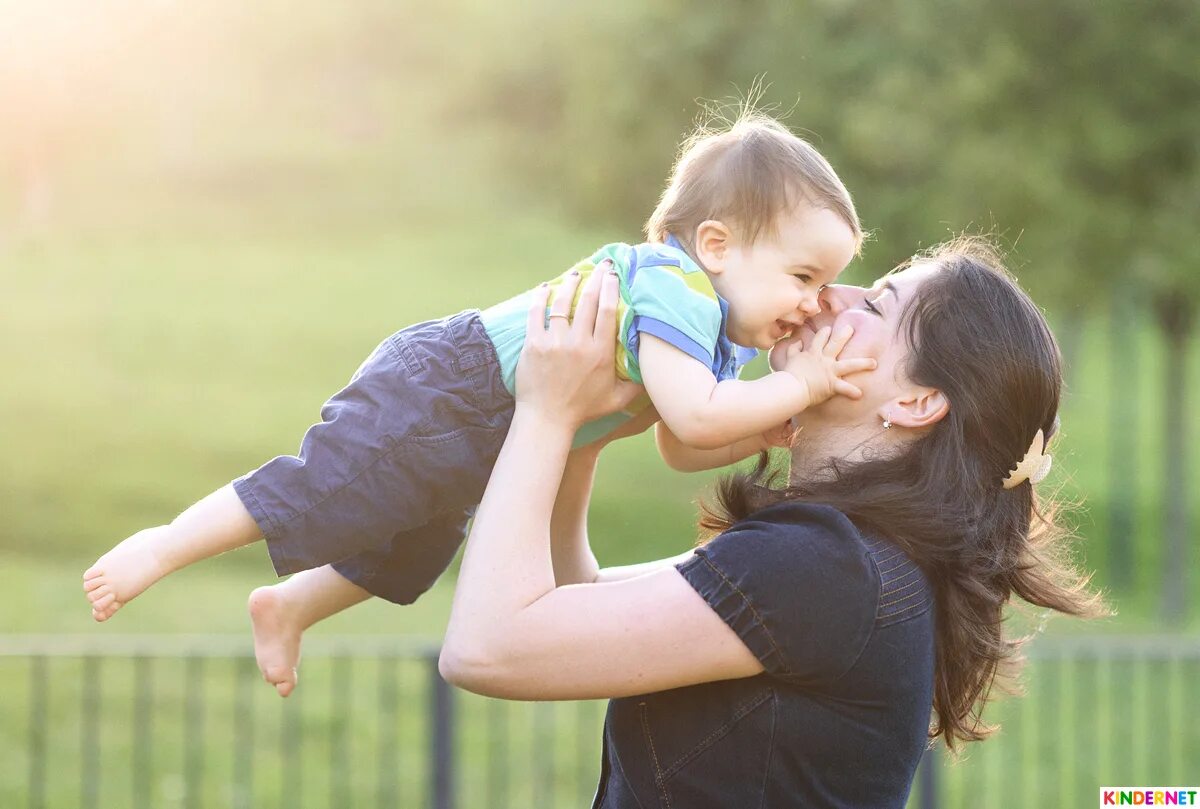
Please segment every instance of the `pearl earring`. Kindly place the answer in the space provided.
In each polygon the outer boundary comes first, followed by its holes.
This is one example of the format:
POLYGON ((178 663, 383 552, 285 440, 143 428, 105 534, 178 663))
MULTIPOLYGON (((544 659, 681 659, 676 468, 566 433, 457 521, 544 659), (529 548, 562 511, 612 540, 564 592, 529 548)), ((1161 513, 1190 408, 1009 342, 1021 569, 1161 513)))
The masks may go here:
POLYGON ((883 426, 885 430, 891 428, 892 426, 889 415, 883 415, 883 426))

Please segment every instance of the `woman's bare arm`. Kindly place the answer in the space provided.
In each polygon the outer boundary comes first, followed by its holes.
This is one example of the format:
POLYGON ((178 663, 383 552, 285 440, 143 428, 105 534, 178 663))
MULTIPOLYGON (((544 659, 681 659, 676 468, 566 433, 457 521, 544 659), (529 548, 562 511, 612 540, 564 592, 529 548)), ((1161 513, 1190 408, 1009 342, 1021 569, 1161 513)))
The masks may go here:
POLYGON ((673 568, 678 564, 685 562, 694 555, 694 549, 689 549, 677 555, 661 559, 621 566, 613 566, 600 569, 596 581, 600 583, 620 581, 642 576, 668 568, 673 568))
POLYGON ((691 549, 672 557, 628 565, 601 568, 591 548, 587 526, 587 516, 600 450, 597 445, 574 450, 569 454, 553 508, 550 526, 552 559, 556 585, 617 581, 636 577, 675 565, 691 557, 693 553, 691 549))
MULTIPOLYGON (((678 564, 692 556, 692 549, 671 557, 628 565, 600 568, 595 555, 591 548, 587 525, 588 510, 597 467, 602 450, 612 441, 642 433, 652 425, 661 431, 664 427, 655 409, 651 407, 644 410, 612 433, 588 445, 572 450, 568 456, 551 517, 551 545, 556 584, 560 586, 568 584, 617 581, 636 577, 678 564)), ((756 446, 767 443, 764 437, 754 442, 756 446)), ((703 452, 684 447, 684 451, 703 452)))
POLYGON ((518 410, 476 516, 467 544, 440 661, 441 673, 452 683, 477 693, 513 699, 583 699, 623 696, 760 673, 763 667, 732 629, 716 614, 667 559, 654 572, 635 571, 633 578, 595 582, 556 586, 548 533, 553 500, 575 426, 555 429, 554 424, 518 410))
POLYGON ((551 553, 556 586, 595 582, 601 569, 590 546, 587 528, 587 517, 600 449, 591 445, 569 452, 550 520, 551 553))

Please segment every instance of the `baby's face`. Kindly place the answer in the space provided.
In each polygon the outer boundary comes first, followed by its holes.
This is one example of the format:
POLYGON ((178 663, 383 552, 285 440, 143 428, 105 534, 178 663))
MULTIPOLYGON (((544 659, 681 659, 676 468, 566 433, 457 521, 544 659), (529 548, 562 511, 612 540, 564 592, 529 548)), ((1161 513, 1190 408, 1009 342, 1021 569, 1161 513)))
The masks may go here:
POLYGON ((722 271, 712 279, 718 291, 729 303, 728 337, 736 344, 765 350, 803 324, 807 318, 822 311, 817 295, 824 286, 833 282, 855 255, 856 243, 850 227, 834 212, 803 202, 794 209, 781 215, 774 234, 765 233, 752 245, 735 244, 731 246, 722 271))

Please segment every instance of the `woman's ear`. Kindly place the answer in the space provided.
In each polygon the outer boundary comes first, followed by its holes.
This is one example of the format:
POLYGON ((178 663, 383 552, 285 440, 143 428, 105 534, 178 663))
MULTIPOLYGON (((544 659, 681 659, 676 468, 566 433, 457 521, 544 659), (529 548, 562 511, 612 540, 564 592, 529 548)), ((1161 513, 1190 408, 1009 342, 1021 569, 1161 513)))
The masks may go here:
POLYGON ((949 413, 950 407, 948 399, 942 391, 934 388, 918 388, 907 395, 893 400, 887 404, 881 416, 886 417, 892 424, 914 429, 918 429, 932 426, 941 420, 949 413))
POLYGON ((732 241, 732 233, 725 224, 717 220, 706 220, 697 227, 695 244, 696 256, 705 269, 711 273, 721 273, 725 267, 725 263, 732 241))

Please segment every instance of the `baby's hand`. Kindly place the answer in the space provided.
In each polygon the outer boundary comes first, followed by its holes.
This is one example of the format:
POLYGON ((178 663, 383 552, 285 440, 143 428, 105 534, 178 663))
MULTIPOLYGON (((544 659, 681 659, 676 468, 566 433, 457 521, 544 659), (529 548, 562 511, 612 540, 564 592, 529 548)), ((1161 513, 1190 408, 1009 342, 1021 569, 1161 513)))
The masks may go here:
POLYGON ((768 353, 768 364, 772 371, 785 371, 790 350, 794 347, 802 349, 802 341, 804 333, 801 329, 795 329, 792 334, 776 342, 768 353))
POLYGON ((809 394, 807 408, 818 404, 837 394, 843 395, 853 399, 861 398, 862 392, 858 387, 841 378, 855 372, 874 370, 877 366, 876 359, 864 358, 840 360, 839 355, 853 334, 853 328, 846 326, 831 338, 831 329, 827 327, 820 328, 806 349, 798 340, 785 347, 784 369, 806 385, 809 394))

